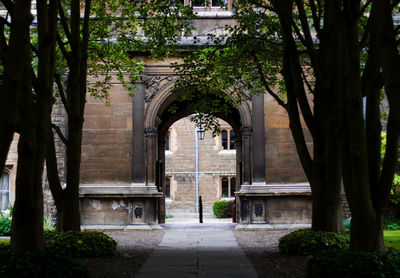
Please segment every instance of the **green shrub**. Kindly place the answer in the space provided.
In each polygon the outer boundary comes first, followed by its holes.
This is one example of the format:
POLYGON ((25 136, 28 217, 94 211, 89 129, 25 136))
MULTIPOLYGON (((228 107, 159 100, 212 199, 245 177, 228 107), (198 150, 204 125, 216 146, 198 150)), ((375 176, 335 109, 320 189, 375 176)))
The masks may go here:
POLYGON ((0 250, 0 277, 5 278, 11 277, 44 278, 62 277, 63 278, 73 277, 80 278, 89 277, 89 273, 86 267, 81 262, 77 261, 66 255, 52 250, 47 250, 40 252, 32 252, 12 254, 7 250, 0 250))
POLYGON ((63 252, 70 255, 74 257, 91 257, 106 256, 115 254, 117 245, 116 241, 107 235, 103 233, 99 232, 87 232, 71 231, 63 232, 47 231, 44 233, 45 239, 45 243, 46 249, 55 250, 53 251, 63 252))
POLYGON ((387 230, 400 230, 400 220, 393 218, 389 219, 385 219, 384 222, 384 229, 387 230))
POLYGON ((279 239, 279 243, 278 247, 282 253, 290 254, 303 255, 312 255, 324 250, 339 249, 349 249, 350 243, 348 235, 344 233, 325 232, 319 231, 313 231, 310 229, 300 229, 284 236, 279 239))
POLYGON ((318 277, 330 278, 343 277, 400 277, 400 252, 392 250, 381 254, 375 253, 359 252, 355 252, 347 250, 330 250, 326 251, 323 251, 311 257, 308 263, 307 270, 307 277, 317 278, 318 277))
POLYGON ((10 235, 11 227, 11 222, 12 222, 11 218, 6 216, 1 213, 0 214, 0 236, 8 236, 10 235))
POLYGON ((227 218, 232 217, 231 211, 232 207, 230 203, 230 201, 215 201, 213 205, 213 211, 215 216, 219 218, 227 218))

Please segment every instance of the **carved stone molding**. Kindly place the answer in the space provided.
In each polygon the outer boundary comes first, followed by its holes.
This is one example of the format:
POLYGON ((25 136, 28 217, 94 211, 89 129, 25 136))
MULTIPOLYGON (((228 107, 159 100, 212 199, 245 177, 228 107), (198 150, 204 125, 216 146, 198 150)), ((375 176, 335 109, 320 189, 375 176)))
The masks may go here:
POLYGON ((252 128, 248 126, 243 126, 240 128, 242 136, 251 136, 252 130, 252 128))
POLYGON ((148 136, 156 136, 157 130, 157 128, 155 127, 147 127, 149 128, 145 128, 145 135, 148 136))
POLYGON ((148 76, 144 81, 145 87, 146 85, 145 100, 147 102, 151 102, 157 94, 171 83, 176 81, 178 77, 172 75, 162 76, 158 75, 154 75, 156 76, 148 76))

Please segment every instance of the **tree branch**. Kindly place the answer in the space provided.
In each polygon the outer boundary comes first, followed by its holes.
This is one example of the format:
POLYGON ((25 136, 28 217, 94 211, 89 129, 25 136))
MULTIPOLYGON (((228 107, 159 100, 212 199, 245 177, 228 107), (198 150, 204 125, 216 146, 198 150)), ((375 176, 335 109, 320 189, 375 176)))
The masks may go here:
POLYGON ((63 208, 63 190, 60 181, 58 171, 57 160, 55 148, 54 137, 52 130, 49 130, 48 133, 49 140, 47 146, 46 159, 47 175, 49 183, 49 187, 57 207, 58 208, 63 208))
POLYGON ((11 0, 1 0, 1 1, 4 5, 9 13, 12 13, 13 12, 14 4, 11 0))
POLYGON ((69 68, 73 67, 72 66, 71 56, 70 52, 68 52, 64 45, 64 43, 61 38, 58 32, 57 35, 57 41, 59 48, 61 51, 63 55, 67 62, 69 68))
POLYGON ((254 55, 255 63, 256 61, 257 70, 264 87, 269 94, 277 101, 277 103, 287 110, 287 104, 279 98, 279 96, 275 93, 273 91, 268 84, 267 80, 266 79, 262 68, 260 64, 256 55, 254 55))
POLYGON ((68 141, 64 135, 63 134, 60 128, 56 124, 52 123, 52 127, 56 132, 60 139, 64 144, 65 145, 67 146, 68 145, 68 141))
POLYGON ((61 100, 69 117, 72 116, 72 112, 69 106, 69 104, 66 98, 66 97, 59 74, 56 74, 55 77, 55 81, 57 85, 59 92, 61 100))
POLYGON ((320 15, 318 15, 316 6, 315 5, 314 0, 311 0, 310 2, 310 6, 312 14, 314 25, 317 35, 319 35, 321 34, 320 21, 321 18, 320 15))
POLYGON ((70 42, 71 40, 71 35, 70 30, 68 26, 68 21, 66 17, 61 3, 59 1, 58 6, 58 7, 60 18, 60 22, 66 36, 68 41, 70 42))

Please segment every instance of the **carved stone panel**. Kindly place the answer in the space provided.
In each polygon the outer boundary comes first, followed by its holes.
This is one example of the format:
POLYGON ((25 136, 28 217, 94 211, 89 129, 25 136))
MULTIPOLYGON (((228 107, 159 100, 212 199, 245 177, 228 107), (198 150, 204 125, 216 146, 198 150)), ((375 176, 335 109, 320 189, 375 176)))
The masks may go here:
POLYGON ((254 201, 253 199, 252 214, 252 222, 257 223, 265 223, 266 221, 266 213, 265 200, 261 199, 255 199, 254 201))
POLYGON ((144 201, 134 200, 131 205, 132 205, 131 210, 132 208, 131 214, 132 224, 137 224, 144 223, 146 218, 146 210, 144 201))
POLYGON ((157 94, 165 88, 170 85, 171 82, 175 82, 178 78, 176 76, 170 75, 164 76, 157 75, 153 76, 147 76, 147 78, 145 78, 144 83, 146 86, 145 101, 147 102, 151 102, 157 94))

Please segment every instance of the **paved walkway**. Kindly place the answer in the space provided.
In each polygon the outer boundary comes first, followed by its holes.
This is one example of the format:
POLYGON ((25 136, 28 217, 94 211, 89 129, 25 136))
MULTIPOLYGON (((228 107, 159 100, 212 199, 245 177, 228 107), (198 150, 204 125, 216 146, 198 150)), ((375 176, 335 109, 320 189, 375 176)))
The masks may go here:
POLYGON ((213 277, 217 278, 226 277, 244 277, 248 278, 257 277, 256 272, 242 250, 237 244, 235 237, 232 231, 233 227, 233 223, 212 221, 206 221, 204 224, 175 222, 162 225, 165 230, 164 236, 159 246, 149 257, 135 276, 136 277, 183 277, 187 278, 192 277, 213 277))

